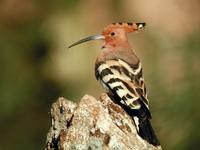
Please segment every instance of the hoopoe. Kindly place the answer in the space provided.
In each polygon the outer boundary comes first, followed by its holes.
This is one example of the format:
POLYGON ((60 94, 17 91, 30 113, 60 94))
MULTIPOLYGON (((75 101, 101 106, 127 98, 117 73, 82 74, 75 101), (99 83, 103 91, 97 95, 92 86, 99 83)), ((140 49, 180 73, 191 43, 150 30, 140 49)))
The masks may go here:
POLYGON ((69 48, 74 46, 88 41, 100 39, 104 40, 104 43, 101 49, 102 49, 96 61, 95 66, 95 75, 97 80, 99 80, 103 87, 107 89, 113 96, 116 102, 132 117, 135 124, 138 135, 145 140, 151 144, 156 146, 160 145, 159 141, 155 134, 150 122, 151 116, 149 109, 149 105, 146 88, 144 81, 142 68, 141 63, 137 56, 132 50, 130 45, 128 42, 127 33, 134 32, 144 28, 146 23, 119 23, 121 22, 111 24, 104 28, 102 34, 88 37, 81 40, 69 46, 69 48))

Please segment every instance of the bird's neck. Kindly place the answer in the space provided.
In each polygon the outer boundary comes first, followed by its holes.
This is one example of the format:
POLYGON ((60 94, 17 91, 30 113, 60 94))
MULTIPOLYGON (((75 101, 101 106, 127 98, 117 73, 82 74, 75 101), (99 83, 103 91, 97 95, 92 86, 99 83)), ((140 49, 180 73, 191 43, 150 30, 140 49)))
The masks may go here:
POLYGON ((113 59, 117 59, 115 58, 121 59, 131 64, 137 64, 139 61, 138 57, 135 54, 132 50, 130 45, 128 44, 121 45, 117 46, 114 46, 109 44, 104 44, 102 48, 102 51, 101 51, 99 56, 97 60, 97 62, 99 62, 108 60, 113 59))

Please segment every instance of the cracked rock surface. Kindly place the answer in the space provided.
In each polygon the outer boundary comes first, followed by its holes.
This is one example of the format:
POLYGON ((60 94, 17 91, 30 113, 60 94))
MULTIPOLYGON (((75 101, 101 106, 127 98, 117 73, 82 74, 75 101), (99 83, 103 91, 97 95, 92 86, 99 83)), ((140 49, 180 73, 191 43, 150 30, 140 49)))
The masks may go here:
POLYGON ((154 150, 161 149, 161 147, 156 147, 150 144, 143 140, 138 136, 136 131, 135 126, 132 120, 120 106, 112 102, 112 100, 108 97, 106 93, 103 93, 98 100, 93 97, 89 95, 85 95, 77 104, 64 98, 60 98, 52 105, 51 110, 51 117, 52 121, 51 123, 51 127, 47 135, 46 150, 110 150, 154 150))

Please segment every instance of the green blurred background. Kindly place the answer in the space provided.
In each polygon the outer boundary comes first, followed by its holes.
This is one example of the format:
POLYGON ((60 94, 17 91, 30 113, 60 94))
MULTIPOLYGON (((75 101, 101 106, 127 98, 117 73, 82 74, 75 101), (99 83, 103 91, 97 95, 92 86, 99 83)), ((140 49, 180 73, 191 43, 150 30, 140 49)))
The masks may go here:
POLYGON ((1 0, 0 5, 0 98, 0 150, 8 150, 13 149, 20 150, 27 149, 31 150, 44 149, 45 146, 46 134, 50 126, 50 122, 49 113, 51 105, 60 95, 72 100, 78 100, 86 93, 97 97, 104 91, 94 77, 94 63, 97 56, 100 51, 101 41, 92 42, 75 47, 69 50, 65 47, 78 40, 89 35, 100 33, 105 26, 113 22, 140 21, 145 21, 148 27, 142 32, 129 35, 130 42, 143 63, 144 73, 149 93, 150 105, 151 111, 153 115, 153 125, 159 137, 164 149, 179 150, 198 149, 200 145, 200 111, 199 107, 200 103, 200 67, 200 0, 172 0, 164 1, 156 0, 152 1, 138 0, 61 0, 57 1, 49 0, 1 0))

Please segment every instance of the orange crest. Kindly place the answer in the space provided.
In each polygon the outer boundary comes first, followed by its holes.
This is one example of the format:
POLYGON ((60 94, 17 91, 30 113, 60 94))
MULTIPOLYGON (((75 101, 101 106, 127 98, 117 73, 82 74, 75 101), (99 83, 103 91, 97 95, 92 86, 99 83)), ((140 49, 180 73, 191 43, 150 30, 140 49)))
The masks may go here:
POLYGON ((126 33, 137 31, 143 29, 145 27, 146 23, 135 23, 129 22, 123 23, 119 22, 117 23, 113 23, 104 28, 103 33, 103 34, 107 34, 107 33, 117 29, 121 29, 125 30, 126 33))

